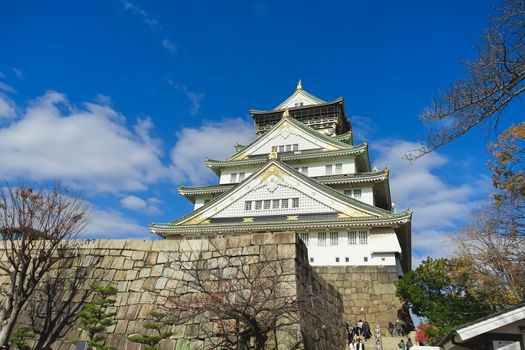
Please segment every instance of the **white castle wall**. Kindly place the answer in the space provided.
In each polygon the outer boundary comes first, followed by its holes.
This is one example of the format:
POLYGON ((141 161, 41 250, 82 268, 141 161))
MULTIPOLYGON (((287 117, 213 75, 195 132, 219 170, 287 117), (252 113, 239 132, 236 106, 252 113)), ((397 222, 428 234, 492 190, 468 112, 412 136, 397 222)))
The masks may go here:
MULTIPOLYGON (((307 176, 312 177, 327 175, 326 170, 326 165, 332 165, 332 175, 336 174, 335 164, 342 164, 342 169, 341 174, 354 174, 356 171, 354 158, 344 159, 346 160, 314 161, 286 162, 286 164, 293 168, 300 167, 307 167, 308 171, 307 176)), ((221 172, 220 179, 220 184, 225 184, 232 183, 231 173, 237 174, 236 179, 233 183, 239 183, 239 174, 244 172, 246 178, 261 168, 259 167, 230 167, 225 169, 221 172)))
POLYGON ((241 216, 250 217, 256 216, 281 215, 308 214, 334 212, 334 210, 322 203, 308 196, 294 188, 287 185, 279 184, 274 191, 270 191, 266 186, 262 186, 250 191, 213 217, 215 218, 228 217, 237 217, 241 216), (268 200, 274 199, 289 199, 288 208, 268 209, 255 210, 253 201, 251 210, 245 210, 245 201, 268 200), (291 198, 299 198, 299 208, 293 208, 292 206, 291 198))
POLYGON ((307 247, 311 266, 396 266, 396 253, 401 253, 401 248, 399 244, 395 233, 393 229, 377 229, 369 230, 361 228, 355 231, 368 231, 368 239, 366 244, 359 244, 359 238, 357 244, 349 244, 348 239, 348 232, 338 232, 338 240, 337 245, 331 245, 330 232, 326 232, 326 245, 320 245, 320 241, 318 238, 319 232, 302 233, 301 236, 307 247))

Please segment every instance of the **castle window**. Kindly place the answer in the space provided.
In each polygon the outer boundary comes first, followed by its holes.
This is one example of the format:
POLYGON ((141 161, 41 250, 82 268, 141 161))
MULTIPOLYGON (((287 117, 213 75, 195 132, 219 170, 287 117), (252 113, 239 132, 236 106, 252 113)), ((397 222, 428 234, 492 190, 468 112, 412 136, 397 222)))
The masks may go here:
POLYGON ((264 209, 270 209, 271 201, 269 200, 264 200, 264 209))
POLYGON ((352 190, 350 189, 346 189, 348 190, 344 190, 344 194, 351 197, 352 195, 352 190))
POLYGON ((291 152, 292 150, 292 145, 290 144, 288 145, 286 145, 286 152, 291 152))
POLYGON ((325 168, 325 174, 328 175, 332 175, 332 165, 326 165, 325 168))
POLYGON ((330 232, 330 245, 334 246, 338 245, 338 232, 330 232))
POLYGON ((298 208, 299 206, 299 198, 292 198, 292 207, 294 208, 298 208))
POLYGON ((360 199, 361 198, 362 190, 360 189, 354 189, 353 192, 353 197, 357 199, 360 199))
POLYGON ((292 147, 293 147, 293 151, 298 151, 298 144, 293 144, 292 147))
POLYGON ((368 257, 364 257, 364 262, 368 262, 368 257))
POLYGON ((300 172, 305 175, 308 175, 308 167, 302 167, 300 172))
POLYGON ((280 145, 279 148, 279 152, 281 153, 285 151, 285 146, 284 145, 280 145))
POLYGON ((309 240, 309 234, 307 233, 301 233, 300 235, 300 239, 304 242, 306 246, 308 246, 309 240))
POLYGON ((341 174, 342 172, 342 164, 335 164, 335 173, 337 174, 341 174))
POLYGON ((239 173, 239 182, 243 181, 245 178, 245 173, 243 172, 241 173, 239 173))
POLYGON ((325 232, 322 232, 318 233, 318 246, 326 246, 326 234, 325 232))
POLYGON ((237 173, 232 173, 230 176, 230 182, 233 183, 237 181, 237 173))
POLYGON ((256 202, 255 200, 255 210, 259 210, 262 209, 262 202, 261 200, 257 200, 256 202))
POLYGON ((279 209, 279 206, 280 200, 278 199, 274 200, 272 202, 272 209, 279 209))
POLYGON ((348 237, 348 245, 356 245, 357 243, 357 232, 355 231, 349 231, 348 234, 347 239, 348 237))
POLYGON ((299 105, 302 106, 305 104, 302 102, 301 101, 299 105))
POLYGON ((337 256, 335 259, 335 262, 339 262, 340 260, 339 256, 338 258, 337 256))
POLYGON ((349 262, 349 257, 345 257, 345 262, 349 262))
POLYGON ((310 262, 314 262, 314 258, 310 258, 310 262))
POLYGON ((359 231, 359 244, 364 245, 366 245, 368 242, 368 232, 366 231, 359 231))
POLYGON ((252 202, 250 201, 245 201, 245 209, 246 211, 250 211, 252 208, 252 202))
POLYGON ((285 209, 288 208, 288 199, 282 199, 281 202, 281 208, 285 209))

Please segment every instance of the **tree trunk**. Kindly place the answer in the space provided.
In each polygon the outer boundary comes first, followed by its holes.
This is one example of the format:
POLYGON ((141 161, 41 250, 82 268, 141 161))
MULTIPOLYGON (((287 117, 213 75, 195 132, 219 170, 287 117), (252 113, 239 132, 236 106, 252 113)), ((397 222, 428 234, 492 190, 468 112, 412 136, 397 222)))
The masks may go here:
POLYGON ((14 306, 12 310, 9 318, 6 320, 4 325, 2 325, 0 332, 0 346, 4 346, 8 349, 8 344, 12 333, 16 324, 16 321, 18 317, 20 312, 20 308, 18 306, 14 306))

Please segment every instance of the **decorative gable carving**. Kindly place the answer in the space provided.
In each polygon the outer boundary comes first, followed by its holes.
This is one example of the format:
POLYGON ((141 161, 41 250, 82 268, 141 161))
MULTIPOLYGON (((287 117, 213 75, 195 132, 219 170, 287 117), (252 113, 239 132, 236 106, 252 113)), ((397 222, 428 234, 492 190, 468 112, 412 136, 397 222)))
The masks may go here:
POLYGON ((321 149, 326 150, 337 150, 342 148, 323 140, 321 137, 316 137, 311 133, 309 133, 293 124, 288 117, 276 124, 275 128, 262 136, 255 142, 244 149, 240 152, 230 158, 230 160, 241 160, 253 155, 269 154, 273 147, 283 145, 298 145, 299 150, 321 149))
POLYGON ((347 201, 338 198, 328 193, 321 191, 300 177, 297 173, 278 162, 272 161, 255 176, 244 182, 216 202, 205 207, 193 217, 189 217, 186 221, 182 221, 181 224, 206 224, 210 218, 218 218, 277 215, 289 215, 325 213, 339 213, 348 217, 377 217, 378 215, 366 211, 357 206, 349 205, 347 201), (245 201, 271 201, 285 199, 299 199, 299 207, 292 207, 291 202, 287 208, 264 208, 245 210, 245 201))

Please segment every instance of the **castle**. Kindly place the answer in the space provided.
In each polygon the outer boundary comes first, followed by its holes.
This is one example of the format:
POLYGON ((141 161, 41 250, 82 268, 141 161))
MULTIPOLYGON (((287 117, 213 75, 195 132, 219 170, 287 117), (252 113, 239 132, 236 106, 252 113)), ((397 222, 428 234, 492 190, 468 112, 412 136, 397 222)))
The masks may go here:
POLYGON ((150 225, 151 231, 167 239, 196 240, 251 233, 295 231, 307 247, 310 265, 337 288, 345 298, 345 313, 349 323, 358 318, 367 318, 383 323, 396 318, 399 304, 395 296, 394 281, 411 267, 411 211, 395 213, 390 194, 388 169, 380 170, 371 167, 367 143, 354 145, 351 123, 346 114, 343 97, 326 102, 305 91, 300 80, 294 93, 272 110, 250 110, 255 123, 257 138, 248 145, 235 145, 236 152, 225 160, 206 160, 206 164, 219 178, 219 185, 196 187, 180 187, 178 192, 194 204, 194 211, 171 223, 150 225))

